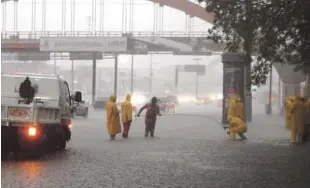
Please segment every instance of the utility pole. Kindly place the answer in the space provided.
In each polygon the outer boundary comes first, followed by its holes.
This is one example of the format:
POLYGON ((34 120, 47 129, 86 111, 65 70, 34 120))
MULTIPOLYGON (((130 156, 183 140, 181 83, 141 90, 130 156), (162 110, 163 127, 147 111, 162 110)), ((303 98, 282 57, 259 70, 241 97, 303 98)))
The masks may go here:
POLYGON ((71 82, 72 86, 71 84, 72 90, 73 92, 75 88, 74 87, 74 76, 75 78, 74 73, 74 60, 72 60, 71 63, 71 78, 72 84, 71 82))
POLYGON ((149 69, 150 74, 150 78, 148 79, 150 79, 149 84, 149 94, 152 95, 152 88, 153 74, 152 63, 153 65, 153 56, 151 53, 150 66, 150 71, 149 69))
POLYGON ((56 53, 54 53, 54 72, 55 76, 57 73, 57 69, 56 71, 57 66, 56 62, 57 64, 56 59, 56 53))
MULTIPOLYGON (((198 74, 196 71, 195 84, 195 94, 197 100, 198 97, 198 74)), ((196 65, 198 65, 200 60, 202 59, 198 58, 195 58, 194 60, 196 61, 196 65)))
POLYGON ((175 67, 175 91, 178 96, 179 93, 179 68, 180 68, 177 64, 175 67))
POLYGON ((281 95, 281 79, 279 74, 278 81, 278 108, 281 109, 281 98, 282 100, 281 95))
POLYGON ((114 96, 118 97, 117 96, 118 82, 118 54, 116 54, 115 57, 114 72, 114 96))
POLYGON ((131 60, 131 89, 130 87, 131 91, 131 96, 133 93, 133 82, 134 78, 133 80, 133 74, 134 60, 134 56, 132 53, 131 60))
POLYGON ((267 110, 266 108, 267 112, 266 110, 267 115, 271 115, 272 113, 272 75, 273 77, 272 71, 273 73, 272 68, 273 68, 271 63, 270 67, 271 65, 270 69, 269 84, 269 104, 267 106, 267 110))

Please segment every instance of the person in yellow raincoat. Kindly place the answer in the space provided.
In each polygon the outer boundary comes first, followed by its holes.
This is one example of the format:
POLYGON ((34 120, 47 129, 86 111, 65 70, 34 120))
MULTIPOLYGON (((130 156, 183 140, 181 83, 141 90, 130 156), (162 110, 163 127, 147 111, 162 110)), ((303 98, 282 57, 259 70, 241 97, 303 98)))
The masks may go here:
POLYGON ((309 99, 305 101, 305 123, 304 121, 305 125, 305 129, 304 131, 303 142, 304 142, 308 141, 310 134, 309 136, 310 122, 310 99, 309 99))
POLYGON ((305 105, 303 102, 301 97, 297 96, 295 98, 291 112, 292 113, 292 117, 291 122, 292 120, 290 132, 291 138, 291 143, 294 144, 298 141, 298 142, 302 142, 302 137, 304 134, 304 113, 305 113, 304 109, 305 105))
POLYGON ((285 115, 286 119, 285 120, 286 124, 286 128, 289 129, 290 129, 292 121, 291 122, 292 116, 292 109, 294 101, 294 97, 290 96, 286 98, 285 103, 285 115))
POLYGON ((232 116, 236 116, 236 101, 237 95, 231 95, 230 97, 229 95, 228 101, 227 120, 228 122, 229 117, 232 116))
POLYGON ((244 133, 243 130, 242 132, 243 128, 241 129, 242 126, 244 125, 246 127, 245 123, 244 110, 244 104, 242 102, 240 97, 238 97, 236 101, 235 111, 237 117, 239 117, 243 122, 243 124, 240 128, 240 131, 237 131, 237 133, 242 140, 247 139, 244 135, 243 132, 244 134, 247 130, 246 128, 244 133))
POLYGON ((132 108, 131 99, 131 95, 127 95, 126 98, 126 99, 121 105, 122 116, 123 130, 123 138, 128 138, 128 133, 131 125, 132 119, 132 108))
POLYGON ((228 134, 232 137, 233 140, 236 140, 236 134, 238 134, 242 140, 246 139, 246 136, 245 138, 244 134, 247 130, 247 128, 244 122, 244 106, 242 102, 240 97, 235 95, 236 96, 231 96, 229 100, 228 113, 227 119, 229 124, 229 130, 228 134))
POLYGON ((119 111, 116 104, 116 98, 115 96, 111 96, 109 100, 109 101, 106 106, 107 112, 107 126, 109 134, 111 138, 111 140, 115 140, 116 133, 117 134, 121 133, 121 127, 120 122, 119 111))
POLYGON ((233 116, 235 117, 230 117, 229 120, 229 132, 232 139, 232 140, 236 140, 236 134, 238 134, 241 138, 243 140, 247 138, 243 135, 246 131, 247 133, 247 127, 242 119, 239 117, 233 116))

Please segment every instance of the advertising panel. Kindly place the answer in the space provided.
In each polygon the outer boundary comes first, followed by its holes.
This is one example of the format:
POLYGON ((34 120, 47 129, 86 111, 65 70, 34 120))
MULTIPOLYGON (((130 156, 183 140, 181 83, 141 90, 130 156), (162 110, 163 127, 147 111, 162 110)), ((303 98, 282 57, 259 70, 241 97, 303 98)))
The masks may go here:
POLYGON ((241 63, 233 62, 226 62, 228 63, 223 63, 223 113, 222 122, 223 126, 227 127, 228 102, 229 96, 236 94, 240 96, 243 102, 244 100, 244 67, 241 63))
POLYGON ((127 50, 127 38, 125 37, 44 37, 40 38, 40 51, 59 52, 107 52, 111 53, 111 52, 115 53, 126 52, 127 50))

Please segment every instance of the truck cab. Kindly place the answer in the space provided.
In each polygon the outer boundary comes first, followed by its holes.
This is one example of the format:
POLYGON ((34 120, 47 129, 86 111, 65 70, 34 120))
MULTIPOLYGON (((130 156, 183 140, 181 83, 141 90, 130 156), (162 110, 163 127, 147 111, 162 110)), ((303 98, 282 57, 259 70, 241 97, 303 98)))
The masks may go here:
POLYGON ((1 141, 2 153, 6 154, 21 149, 30 149, 45 148, 66 149, 66 143, 70 141, 71 137, 71 131, 72 125, 71 120, 74 107, 72 100, 76 102, 81 102, 82 98, 81 92, 78 91, 71 97, 68 83, 57 75, 22 74, 10 74, 2 73, 1 76, 2 81, 1 88, 1 141), (35 88, 35 94, 31 102, 25 102, 25 99, 20 96, 19 88, 26 78, 30 80, 32 88, 35 88))

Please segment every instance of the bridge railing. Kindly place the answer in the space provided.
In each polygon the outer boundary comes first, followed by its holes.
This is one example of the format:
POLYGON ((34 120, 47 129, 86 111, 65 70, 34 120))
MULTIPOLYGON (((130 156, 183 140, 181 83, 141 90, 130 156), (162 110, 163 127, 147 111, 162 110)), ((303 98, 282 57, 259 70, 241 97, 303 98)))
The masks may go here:
POLYGON ((152 36, 173 37, 205 37, 209 36, 208 32, 191 32, 189 33, 181 31, 171 31, 155 32, 157 33, 150 31, 136 31, 129 33, 124 33, 121 31, 109 31, 99 32, 77 31, 67 31, 63 32, 59 31, 47 31, 43 32, 37 31, 33 32, 29 31, 2 31, 1 34, 1 39, 13 39, 11 40, 17 39, 15 40, 22 39, 38 39, 41 37, 63 37, 67 36, 73 37, 71 36, 78 37, 99 37, 103 36, 110 37, 131 36, 152 36))

